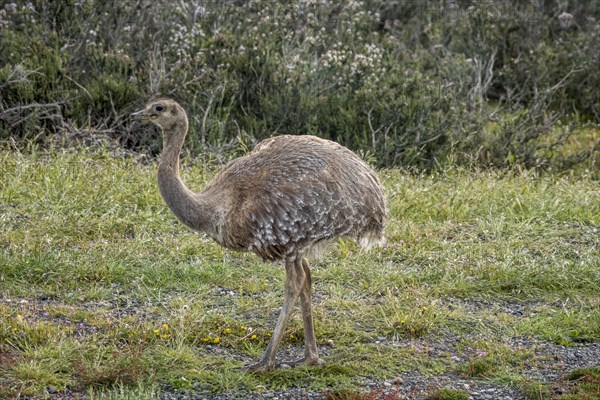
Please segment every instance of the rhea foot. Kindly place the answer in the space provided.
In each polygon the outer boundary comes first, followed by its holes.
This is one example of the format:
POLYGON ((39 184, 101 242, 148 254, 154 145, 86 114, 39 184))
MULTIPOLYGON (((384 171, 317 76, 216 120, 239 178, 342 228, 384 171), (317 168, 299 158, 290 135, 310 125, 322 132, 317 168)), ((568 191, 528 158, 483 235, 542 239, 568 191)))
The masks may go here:
POLYGON ((239 367, 240 370, 247 372, 256 373, 260 374, 268 371, 273 369, 274 365, 273 363, 269 363, 264 361, 258 361, 260 362, 239 367))

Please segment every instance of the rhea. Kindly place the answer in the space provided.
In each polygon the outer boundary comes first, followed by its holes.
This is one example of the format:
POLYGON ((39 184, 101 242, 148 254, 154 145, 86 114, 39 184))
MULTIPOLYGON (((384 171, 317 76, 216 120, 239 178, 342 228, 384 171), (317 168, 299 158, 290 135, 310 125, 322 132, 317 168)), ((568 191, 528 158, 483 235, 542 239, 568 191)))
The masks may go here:
POLYGON ((281 261, 286 269, 283 304, 270 341, 259 362, 245 367, 251 371, 264 371, 274 367, 277 348, 296 302, 300 298, 304 333, 305 357, 287 365, 308 364, 320 364, 312 314, 310 260, 318 259, 326 245, 342 237, 355 239, 366 249, 382 242, 387 210, 383 188, 375 172, 353 152, 339 144, 313 136, 282 135, 263 140, 249 153, 228 163, 201 192, 193 192, 184 185, 179 175, 179 157, 188 129, 188 119, 185 111, 178 103, 170 99, 158 99, 131 116, 157 125, 163 132, 163 147, 158 167, 158 187, 165 202, 179 220, 192 229, 205 233, 226 249, 253 252, 266 261, 281 261))

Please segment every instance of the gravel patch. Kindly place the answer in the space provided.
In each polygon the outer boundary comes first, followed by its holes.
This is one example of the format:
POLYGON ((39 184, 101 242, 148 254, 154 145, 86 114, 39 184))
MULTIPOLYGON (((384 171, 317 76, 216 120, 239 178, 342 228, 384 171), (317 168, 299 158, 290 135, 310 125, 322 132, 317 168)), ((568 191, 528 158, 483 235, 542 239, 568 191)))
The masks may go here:
MULTIPOLYGON (((429 376, 414 371, 402 374, 393 379, 381 380, 365 377, 362 382, 363 392, 371 393, 374 399, 405 399, 416 400, 423 399, 429 394, 437 389, 446 388, 467 392, 472 400, 526 400, 525 396, 516 388, 491 382, 484 379, 474 379, 462 377, 453 372, 429 376)), ((570 347, 533 341, 529 342, 535 349, 534 354, 542 360, 541 365, 525 371, 524 375, 537 382, 552 382, 574 368, 600 366, 600 343, 570 347)), ((160 400, 195 400, 208 399, 227 400, 248 399, 252 400, 265 399, 281 400, 288 399, 327 399, 327 392, 310 392, 300 388, 275 391, 260 387, 253 392, 242 391, 234 393, 215 394, 197 382, 195 391, 183 391, 163 386, 160 400)), ((283 359, 293 359, 301 355, 301 347, 286 349, 282 349, 278 355, 283 359)), ((443 348, 445 352, 452 345, 429 343, 430 349, 443 348)), ((458 352, 454 351, 453 357, 459 361, 458 352)), ((327 354, 332 348, 323 348, 323 353, 327 354)), ((524 341, 520 341, 515 345, 522 346, 524 341)))
MULTIPOLYGON (((451 364, 446 373, 426 376, 417 371, 406 372, 392 379, 380 380, 367 376, 360 378, 361 391, 371 394, 373 399, 422 399, 435 390, 442 388, 448 388, 467 392, 472 400, 525 400, 525 396, 513 387, 496 383, 483 379, 466 378, 453 371, 453 365, 458 366, 469 361, 472 355, 459 345, 466 337, 447 332, 441 337, 391 341, 385 338, 374 338, 371 344, 383 348, 408 346, 426 349, 429 357, 450 360, 451 364)), ((508 338, 504 344, 516 350, 531 349, 533 353, 531 367, 521 371, 522 375, 536 382, 554 383, 572 369, 584 367, 598 367, 600 363, 600 343, 580 344, 568 347, 528 338, 508 338)), ((75 305, 60 304, 58 300, 46 297, 23 299, 0 298, 0 302, 17 310, 26 309, 31 318, 42 321, 53 321, 73 326, 73 335, 82 336, 98 333, 97 329, 85 322, 73 322, 62 316, 53 316, 48 311, 48 307, 62 307, 93 312, 100 312, 115 321, 128 317, 134 316, 140 320, 156 319, 156 315, 146 311, 153 308, 134 300, 129 300, 124 296, 118 296, 115 300, 93 303, 83 303, 75 305)), ((312 392, 302 388, 290 388, 286 390, 273 390, 262 385, 251 391, 242 390, 229 393, 213 393, 207 384, 194 381, 192 390, 182 390, 167 386, 161 386, 158 398, 162 400, 195 400, 208 399, 223 400, 246 399, 327 399, 327 391, 312 392)), ((518 316, 526 315, 530 307, 525 304, 445 299, 450 303, 474 313, 483 308, 499 309, 503 312, 518 316)), ((249 357, 223 347, 208 345, 202 350, 227 359, 248 363, 254 361, 249 357)), ((62 400, 81 397, 81 393, 75 394, 69 390, 60 391, 50 384, 45 398, 62 400)), ((278 360, 292 360, 300 358, 304 352, 301 346, 290 346, 279 350, 278 360)), ((328 345, 319 347, 322 358, 330 357, 334 348, 328 345)), ((14 354, 0 347, 0 360, 9 361, 14 354)), ((236 296, 235 292, 219 289, 221 296, 236 296)))

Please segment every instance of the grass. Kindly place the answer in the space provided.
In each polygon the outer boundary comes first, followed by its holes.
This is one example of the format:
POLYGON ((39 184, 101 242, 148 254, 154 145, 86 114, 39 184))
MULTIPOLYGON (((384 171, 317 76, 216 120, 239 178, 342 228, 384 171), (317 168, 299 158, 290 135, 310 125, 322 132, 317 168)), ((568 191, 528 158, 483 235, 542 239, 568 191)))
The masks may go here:
POLYGON ((600 399, 600 368, 596 367, 588 367, 584 368, 577 368, 561 376, 556 382, 548 383, 526 383, 524 392, 528 399, 534 400, 541 399, 564 400, 596 400, 600 399))
MULTIPOLYGON (((517 347, 511 339, 526 338, 533 343, 547 341, 562 345, 600 341, 600 189, 597 181, 584 177, 538 175, 530 173, 450 170, 425 177, 391 170, 381 172, 388 193, 390 212, 387 248, 364 255, 354 243, 342 241, 328 252, 324 261, 314 266, 316 335, 327 364, 321 367, 282 369, 256 376, 239 371, 237 367, 256 358, 264 349, 282 300, 283 269, 260 262, 254 255, 231 253, 180 225, 165 206, 156 188, 154 164, 142 165, 129 158, 116 158, 103 151, 57 150, 51 153, 6 151, 0 153, 0 393, 0 397, 30 396, 43 399, 49 387, 91 398, 129 399, 150 398, 166 387, 222 393, 297 388, 325 393, 357 393, 367 380, 393 378, 411 370, 427 376, 448 373, 506 383, 538 393, 525 378, 525 371, 543 361, 533 347, 517 347)), ((201 189, 215 169, 187 161, 181 174, 192 189, 201 189)), ((291 353, 300 351, 302 328, 299 316, 289 323, 282 346, 291 353)), ((432 398, 463 398, 449 389, 431 393, 432 398)), ((577 390, 598 391, 581 383, 577 390)))
POLYGON ((580 398, 586 397, 589 399, 595 398, 596 399, 600 399, 600 367, 592 367, 590 368, 579 368, 574 370, 566 377, 565 381, 569 383, 570 387, 569 393, 562 397, 565 400, 574 400, 580 398))

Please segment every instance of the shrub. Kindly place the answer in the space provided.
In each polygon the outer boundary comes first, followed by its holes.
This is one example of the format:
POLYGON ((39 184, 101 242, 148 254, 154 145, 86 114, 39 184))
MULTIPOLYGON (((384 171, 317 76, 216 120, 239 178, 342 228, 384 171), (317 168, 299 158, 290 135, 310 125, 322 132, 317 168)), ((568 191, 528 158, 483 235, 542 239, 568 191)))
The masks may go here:
POLYGON ((333 0, 279 3, 264 0, 253 2, 181 2, 174 5, 151 0, 110 3, 94 0, 37 1, 6 4, 0 12, 0 60, 0 138, 35 139, 58 133, 103 131, 132 149, 158 153, 161 141, 151 128, 131 127, 126 116, 154 96, 165 95, 178 99, 189 112, 192 133, 188 139, 193 153, 285 133, 307 133, 329 138, 353 148, 380 166, 414 166, 426 169, 449 163, 536 167, 565 169, 581 163, 594 167, 599 109, 600 78, 596 75, 600 1, 549 6, 544 3, 446 2, 413 3, 382 0, 339 2, 333 0))

